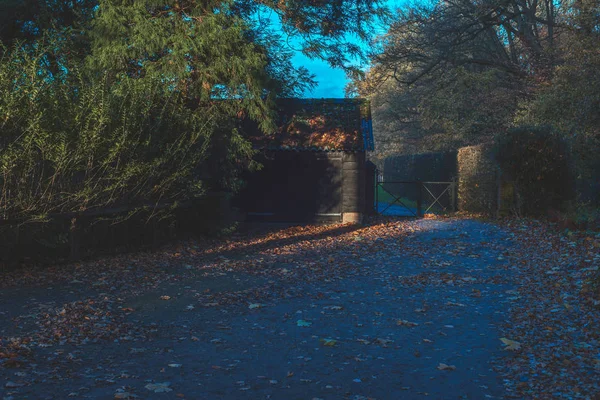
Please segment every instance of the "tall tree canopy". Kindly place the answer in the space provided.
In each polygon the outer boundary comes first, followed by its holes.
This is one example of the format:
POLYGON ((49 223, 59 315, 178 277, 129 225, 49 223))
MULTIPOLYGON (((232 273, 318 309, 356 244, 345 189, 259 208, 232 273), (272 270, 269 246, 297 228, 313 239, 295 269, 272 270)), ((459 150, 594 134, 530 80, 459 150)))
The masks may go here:
POLYGON ((596 84, 600 81, 595 64, 598 57, 598 0, 540 1, 518 0, 446 0, 407 6, 399 10, 388 32, 379 39, 378 46, 371 56, 372 64, 364 79, 357 79, 350 89, 373 100, 375 123, 380 124, 390 141, 410 151, 419 150, 405 145, 411 137, 424 138, 422 152, 488 140, 517 123, 551 123, 566 129, 592 130, 598 115, 596 84))
POLYGON ((372 22, 386 13, 378 0, 288 1, 222 0, 79 0, 68 2, 49 0, 11 0, 0 3, 0 144, 0 209, 4 217, 36 218, 59 212, 78 211, 124 204, 133 206, 182 201, 199 196, 211 189, 237 189, 239 170, 252 167, 252 148, 236 129, 241 116, 255 120, 266 133, 274 131, 271 111, 276 97, 297 95, 314 83, 308 71, 291 63, 290 38, 302 45, 305 53, 350 70, 352 58, 361 55, 358 47, 347 40, 349 36, 368 37, 372 22))
MULTIPOLYGON (((159 10, 165 11, 160 15, 164 17, 167 12, 191 17, 220 12, 226 8, 228 17, 234 16, 259 30, 270 29, 275 21, 286 36, 299 42, 305 54, 314 57, 319 57, 328 61, 333 65, 348 68, 352 57, 363 57, 361 49, 351 38, 369 39, 375 22, 389 14, 382 0, 289 0, 285 1, 273 0, 177 1, 132 1, 110 2, 99 0, 77 0, 68 2, 53 0, 3 0, 0 4, 0 38, 6 46, 19 39, 34 40, 50 30, 60 30, 64 28, 74 28, 76 32, 81 33, 87 28, 86 24, 97 17, 98 13, 109 12, 108 8, 119 8, 125 12, 132 12, 141 17, 140 11, 144 9, 156 17, 159 10)), ((118 18, 129 18, 134 15, 111 15, 115 24, 118 18)))

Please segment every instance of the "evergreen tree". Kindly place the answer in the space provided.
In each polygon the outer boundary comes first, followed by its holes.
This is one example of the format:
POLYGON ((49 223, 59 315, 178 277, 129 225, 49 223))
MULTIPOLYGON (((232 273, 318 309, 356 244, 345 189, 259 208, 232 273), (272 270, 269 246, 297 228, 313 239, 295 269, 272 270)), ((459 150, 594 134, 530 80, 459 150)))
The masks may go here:
POLYGON ((367 34, 370 10, 381 14, 376 2, 361 0, 337 0, 333 2, 261 2, 245 0, 180 0, 112 0, 61 2, 49 0, 1 3, 16 18, 0 32, 0 39, 5 44, 0 49, 0 156, 0 209, 5 218, 17 217, 38 219, 50 214, 126 205, 136 207, 152 204, 180 202, 203 195, 209 190, 236 190, 239 186, 239 171, 253 166, 251 145, 237 131, 240 116, 256 121, 266 134, 275 130, 270 111, 277 96, 296 96, 313 83, 307 70, 291 65, 292 54, 284 36, 287 32, 303 39, 307 54, 328 59, 334 65, 347 65, 346 51, 353 52, 352 45, 344 45, 346 33, 367 34), (261 11, 273 9, 283 22, 284 33, 274 31, 276 26, 261 19, 261 11))

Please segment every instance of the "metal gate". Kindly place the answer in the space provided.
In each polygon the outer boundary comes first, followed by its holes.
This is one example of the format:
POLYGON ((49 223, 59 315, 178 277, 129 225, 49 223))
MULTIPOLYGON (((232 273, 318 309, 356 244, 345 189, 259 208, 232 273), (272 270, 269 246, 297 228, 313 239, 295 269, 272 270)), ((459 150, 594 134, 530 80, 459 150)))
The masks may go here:
POLYGON ((456 205, 457 185, 456 180, 444 182, 422 181, 418 180, 412 181, 385 181, 382 175, 378 173, 375 185, 375 210, 378 215, 400 216, 407 217, 422 217, 427 214, 432 214, 441 215, 456 211, 456 205))

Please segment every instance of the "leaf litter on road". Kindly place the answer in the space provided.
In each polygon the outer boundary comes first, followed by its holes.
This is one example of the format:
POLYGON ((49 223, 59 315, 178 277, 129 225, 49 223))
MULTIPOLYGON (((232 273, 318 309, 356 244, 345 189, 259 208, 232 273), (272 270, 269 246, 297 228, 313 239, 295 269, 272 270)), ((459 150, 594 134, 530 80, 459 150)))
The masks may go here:
MULTIPOLYGON (((423 261, 417 271, 385 278, 390 291, 414 290, 467 290, 468 297, 449 300, 443 306, 456 310, 471 307, 470 301, 482 301, 488 296, 487 285, 514 284, 516 291, 505 294, 511 310, 503 330, 498 347, 512 350, 496 360, 496 368, 503 376, 509 394, 519 398, 558 397, 568 393, 579 393, 581 398, 600 392, 597 375, 600 363, 598 353, 600 325, 598 314, 600 299, 594 282, 600 263, 597 238, 584 233, 565 234, 554 230, 545 223, 525 220, 508 220, 500 226, 511 238, 510 244, 489 241, 484 244, 490 255, 475 253, 467 241, 475 235, 467 231, 457 240, 439 239, 433 247, 409 240, 423 228, 414 223, 391 220, 362 226, 305 226, 235 236, 225 240, 190 240, 171 245, 158 252, 142 252, 41 269, 31 266, 4 275, 0 288, 37 288, 46 291, 53 287, 62 287, 73 295, 64 301, 50 302, 32 300, 24 303, 28 312, 18 311, 12 320, 24 332, 12 338, 0 337, 0 362, 5 369, 34 370, 42 376, 60 376, 60 371, 31 366, 43 351, 61 365, 74 362, 87 343, 138 342, 149 348, 148 341, 161 328, 160 324, 132 322, 140 312, 137 307, 129 307, 125 300, 159 289, 160 285, 171 283, 176 285, 154 295, 166 307, 178 301, 180 291, 192 293, 195 303, 177 303, 182 312, 197 306, 205 310, 217 310, 240 306, 250 310, 259 309, 275 300, 305 296, 305 284, 340 282, 347 277, 369 274, 368 264, 384 263, 400 249, 403 257, 414 257, 423 261), (193 278, 228 277, 232 272, 265 278, 264 284, 241 289, 216 292, 180 288, 193 278), (478 272, 492 261, 505 264, 504 273, 483 275, 478 272), (59 346, 73 346, 75 351, 52 352, 59 346), (461 269, 456 268, 466 259, 473 260, 461 269)), ((424 302, 413 305, 413 320, 389 320, 383 312, 375 315, 376 323, 410 327, 415 329, 397 329, 407 334, 419 331, 416 340, 433 348, 430 339, 421 339, 429 322, 418 317, 434 317, 437 310, 424 302)), ((353 343, 371 345, 367 348, 399 348, 394 336, 349 338, 353 343)), ((327 317, 348 313, 346 303, 322 293, 308 295, 335 304, 321 308, 327 317)), ((223 345, 228 340, 187 332, 190 342, 223 345)), ((338 348, 339 339, 322 338, 321 346, 338 348)), ((452 320, 440 324, 448 334, 451 327, 462 328, 452 320)), ((312 322, 303 318, 298 326, 304 327, 312 322)), ((11 389, 18 391, 30 386, 25 384, 11 389)), ((363 327, 367 321, 357 321, 356 328, 363 327)), ((225 362, 220 369, 230 371, 225 362)))

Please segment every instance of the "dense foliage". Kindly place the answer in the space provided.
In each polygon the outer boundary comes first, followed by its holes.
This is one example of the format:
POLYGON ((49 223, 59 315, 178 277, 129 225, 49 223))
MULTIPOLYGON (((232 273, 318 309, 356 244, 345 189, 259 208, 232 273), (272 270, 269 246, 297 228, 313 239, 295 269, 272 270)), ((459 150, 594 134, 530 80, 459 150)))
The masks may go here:
MULTIPOLYGON (((509 175, 520 168, 535 165, 541 169, 536 173, 527 167, 522 173, 532 175, 528 178, 514 176, 521 184, 522 196, 527 197, 527 187, 541 195, 537 200, 527 200, 525 206, 532 210, 535 204, 543 207, 537 211, 544 212, 544 198, 551 198, 558 187, 546 192, 546 185, 551 174, 545 170, 540 158, 549 162, 555 153, 552 146, 560 142, 575 178, 579 202, 600 205, 600 166, 597 155, 600 150, 600 0, 570 0, 565 2, 512 0, 491 0, 483 2, 470 0, 453 0, 418 3, 401 8, 388 32, 379 39, 378 46, 371 56, 373 63, 365 75, 354 80, 347 90, 371 99, 379 158, 398 153, 421 153, 456 149, 463 146, 499 141, 511 155, 514 164, 504 163, 509 175), (557 134, 543 138, 536 136, 545 129, 530 127, 548 127, 557 134), (531 157, 529 165, 523 157, 531 157)), ((565 183, 561 176, 556 176, 556 186, 565 183)))
POLYGON ((568 160, 568 146, 565 140, 553 132, 547 127, 520 127, 509 130, 505 135, 498 135, 495 147, 495 157, 502 171, 511 182, 516 186, 517 206, 519 212, 530 215, 543 214, 549 209, 558 210, 564 208, 564 204, 573 198, 574 190, 574 181, 571 166, 568 160))
POLYGON ((467 0, 451 0, 406 6, 399 10, 389 31, 381 37, 372 56, 373 63, 363 79, 356 79, 349 90, 372 99, 375 123, 379 126, 380 142, 389 143, 381 150, 385 152, 426 152, 491 141, 494 137, 517 125, 551 125, 566 137, 581 135, 598 137, 600 112, 600 52, 600 3, 596 0, 574 0, 556 3, 549 0, 532 2, 521 0, 507 1, 493 0, 482 2, 467 0))
POLYGON ((0 9, 0 212, 3 218, 42 219, 54 213, 86 211, 117 206, 140 207, 165 203, 173 204, 202 196, 209 190, 236 190, 239 186, 239 172, 253 166, 251 145, 237 131, 240 116, 253 119, 266 134, 274 131, 272 108, 277 97, 297 95, 314 83, 307 70, 291 65, 292 52, 281 32, 286 32, 304 47, 305 53, 350 69, 351 56, 360 55, 357 47, 343 39, 347 33, 367 37, 371 21, 385 12, 375 0, 342 0, 330 2, 264 2, 246 0, 156 1, 81 0, 72 2, 46 0, 2 1, 0 9), (277 17, 263 18, 266 11, 274 12, 277 17), (276 21, 282 24, 284 31, 275 31, 276 21))

